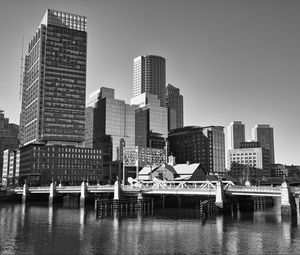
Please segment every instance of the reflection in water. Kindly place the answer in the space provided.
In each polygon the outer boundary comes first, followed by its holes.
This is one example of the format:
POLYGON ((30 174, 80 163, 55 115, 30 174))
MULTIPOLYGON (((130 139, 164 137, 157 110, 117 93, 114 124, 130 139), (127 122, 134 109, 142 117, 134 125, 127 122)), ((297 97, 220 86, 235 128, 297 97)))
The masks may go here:
POLYGON ((300 254, 300 236, 299 225, 292 225, 290 220, 282 222, 277 218, 281 211, 277 211, 276 207, 271 209, 249 213, 236 213, 231 215, 211 217, 204 220, 200 217, 198 210, 184 209, 161 209, 150 212, 140 211, 105 211, 97 220, 93 208, 80 208, 68 205, 59 206, 14 204, 0 204, 0 254, 40 254, 42 250, 44 254, 154 254, 171 253, 197 254, 201 253, 228 254, 268 254, 273 253, 300 254))
POLYGON ((53 219, 53 205, 50 205, 49 203, 48 214, 48 229, 49 233, 52 233, 53 219))
POLYGON ((84 229, 86 221, 85 216, 85 207, 80 207, 79 210, 79 221, 80 227, 79 231, 80 235, 80 240, 83 241, 84 239, 84 229))
POLYGON ((216 219, 216 228, 217 236, 216 234, 217 240, 217 242, 219 246, 222 246, 223 244, 223 234, 224 236, 223 231, 224 233, 223 226, 223 216, 217 216, 216 219))

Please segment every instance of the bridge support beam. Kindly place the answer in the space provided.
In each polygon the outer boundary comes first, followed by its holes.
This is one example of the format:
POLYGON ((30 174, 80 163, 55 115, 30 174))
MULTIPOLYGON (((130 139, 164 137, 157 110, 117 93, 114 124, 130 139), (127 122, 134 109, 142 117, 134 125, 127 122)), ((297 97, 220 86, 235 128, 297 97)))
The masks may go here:
POLYGON ((112 199, 116 200, 119 200, 120 196, 120 186, 119 181, 117 176, 117 179, 114 184, 114 198, 112 199))
POLYGON ((49 205, 50 204, 52 205, 54 201, 54 197, 56 196, 56 183, 52 181, 52 183, 50 185, 49 201, 49 205))
POLYGON ((118 176, 114 184, 114 191, 113 204, 113 208, 119 210, 119 206, 120 206, 119 202, 120 196, 120 184, 118 178, 118 176))
POLYGON ((26 182, 26 180, 23 186, 22 201, 23 202, 25 203, 28 199, 29 195, 30 195, 29 190, 28 184, 26 182))
POLYGON ((85 201, 87 196, 87 186, 84 180, 81 185, 80 201, 80 207, 83 207, 85 205, 85 201))
POLYGON ((289 188, 286 182, 284 181, 281 186, 281 214, 284 216, 290 216, 295 213, 296 213, 296 207, 295 202, 297 201, 293 201, 292 198, 289 188))
POLYGON ((224 207, 224 190, 222 181, 219 180, 216 185, 216 197, 215 204, 218 208, 223 209, 224 207))
POLYGON ((136 209, 142 209, 143 205, 143 196, 141 191, 139 191, 138 194, 137 200, 136 209))

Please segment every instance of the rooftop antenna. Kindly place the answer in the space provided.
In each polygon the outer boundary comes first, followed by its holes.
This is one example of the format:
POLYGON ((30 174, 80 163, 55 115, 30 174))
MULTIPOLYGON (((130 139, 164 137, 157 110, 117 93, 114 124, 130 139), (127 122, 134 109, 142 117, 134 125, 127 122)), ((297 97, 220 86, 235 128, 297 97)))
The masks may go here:
POLYGON ((24 57, 23 59, 24 43, 24 34, 22 37, 22 44, 21 57, 20 61, 21 59, 20 74, 20 81, 19 96, 19 101, 21 101, 22 97, 23 77, 23 65, 24 57))

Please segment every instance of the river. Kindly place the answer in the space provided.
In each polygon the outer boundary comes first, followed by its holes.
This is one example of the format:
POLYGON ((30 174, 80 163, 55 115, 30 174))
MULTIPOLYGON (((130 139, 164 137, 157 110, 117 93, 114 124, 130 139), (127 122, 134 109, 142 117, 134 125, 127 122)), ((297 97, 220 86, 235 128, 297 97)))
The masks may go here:
POLYGON ((215 216, 204 219, 200 217, 198 210, 180 208, 157 209, 145 212, 109 212, 96 217, 93 207, 80 208, 71 203, 50 207, 46 204, 0 203, 0 254, 146 254, 300 254, 300 223, 295 220, 282 218, 280 214, 280 208, 276 206, 272 208, 243 213, 239 212, 224 216, 215 216))

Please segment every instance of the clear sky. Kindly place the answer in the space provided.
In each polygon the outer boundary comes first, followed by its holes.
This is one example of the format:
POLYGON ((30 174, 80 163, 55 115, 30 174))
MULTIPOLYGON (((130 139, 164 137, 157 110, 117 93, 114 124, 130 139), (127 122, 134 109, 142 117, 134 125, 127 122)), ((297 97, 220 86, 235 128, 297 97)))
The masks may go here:
POLYGON ((184 125, 197 125, 201 126, 216 125, 227 126, 231 121, 239 120, 246 124, 246 138, 251 139, 251 128, 258 124, 269 124, 274 128, 275 154, 276 162, 286 164, 300 164, 300 28, 300 1, 296 0, 205 0, 50 0, 1 0, 0 5, 0 107, 11 121, 18 124, 20 109, 19 92, 22 40, 24 35, 24 50, 27 51, 29 41, 38 27, 46 9, 50 8, 88 16, 88 48, 87 95, 102 86, 114 88, 118 99, 124 99, 128 104, 132 95, 133 58, 139 55, 153 54, 165 57, 167 65, 167 81, 180 89, 184 99, 184 125))

